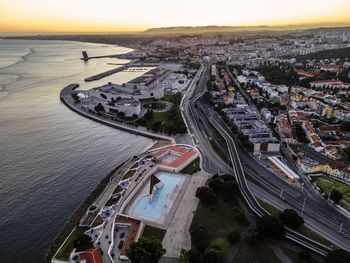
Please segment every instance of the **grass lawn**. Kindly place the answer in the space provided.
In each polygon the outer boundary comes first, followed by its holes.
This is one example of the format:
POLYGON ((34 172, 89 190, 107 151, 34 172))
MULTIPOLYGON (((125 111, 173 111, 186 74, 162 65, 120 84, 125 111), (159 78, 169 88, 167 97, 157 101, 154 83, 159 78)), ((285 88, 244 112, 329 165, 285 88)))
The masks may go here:
POLYGON ((136 170, 129 170, 128 172, 123 175, 122 180, 125 180, 132 177, 136 172, 136 170))
POLYGON ((135 164, 132 164, 134 165, 129 168, 131 169, 138 168, 139 166, 137 161, 135 164))
POLYGON ((162 229, 157 228, 149 226, 146 225, 143 231, 142 237, 148 238, 151 239, 155 239, 161 242, 162 242, 163 239, 166 231, 162 229))
POLYGON ((147 121, 146 125, 145 125, 146 127, 151 129, 153 127, 154 123, 160 122, 161 123, 170 121, 168 112, 153 112, 152 117, 151 119, 147 121))
POLYGON ((93 228, 97 226, 102 224, 103 222, 103 221, 100 215, 98 215, 91 226, 93 228))
MULTIPOLYGON (((299 254, 296 252, 286 248, 282 248, 283 252, 294 262, 292 263, 306 263, 308 262, 299 258, 299 254)), ((314 263, 314 260, 313 261, 314 263)))
POLYGON ((188 165, 182 170, 181 169, 180 173, 188 174, 192 174, 196 172, 201 170, 200 167, 200 159, 199 157, 197 158, 188 165))
POLYGON ((105 206, 108 206, 109 207, 118 203, 119 200, 114 200, 111 198, 106 202, 105 206))
POLYGON ((315 182, 320 189, 328 196, 328 194, 333 190, 331 189, 336 189, 340 191, 343 195, 343 200, 340 202, 342 203, 340 204, 345 203, 345 207, 344 205, 345 209, 347 206, 350 207, 350 186, 343 183, 341 183, 333 179, 325 177, 322 177, 315 179, 315 182))
POLYGON ((338 247, 331 242, 317 233, 307 227, 303 225, 299 230, 298 232, 299 232, 312 239, 316 241, 332 248, 336 248, 338 247))
POLYGON ((150 118, 146 120, 143 118, 139 119, 138 124, 156 132, 164 132, 170 134, 182 133, 186 132, 186 127, 182 119, 181 114, 179 108, 178 110, 177 108, 176 113, 170 111, 162 112, 153 112, 150 118))
POLYGON ((82 236, 87 229, 87 228, 76 227, 72 232, 69 237, 58 252, 55 258, 59 260, 63 260, 68 261, 70 253, 71 253, 74 248, 73 245, 74 241, 82 236))
POLYGON ((118 193, 123 191, 123 188, 119 185, 118 185, 113 192, 113 194, 118 193))
POLYGON ((222 198, 218 198, 217 203, 210 206, 209 205, 205 205, 200 201, 193 219, 192 224, 196 224, 203 227, 207 230, 210 241, 210 246, 220 247, 224 255, 226 255, 231 245, 228 240, 227 235, 232 231, 236 231, 240 232, 244 224, 238 222, 235 215, 234 209, 241 209, 235 199, 225 202, 222 198))
MULTIPOLYGON (((299 258, 299 253, 297 252, 284 247, 282 247, 282 249, 287 256, 295 263, 306 263, 308 262, 299 258)), ((315 263, 320 263, 324 262, 322 259, 321 261, 319 257, 314 257, 313 255, 312 260, 312 262, 315 263)))
POLYGON ((278 209, 266 202, 261 200, 262 199, 258 199, 259 204, 267 211, 271 213, 271 215, 276 216, 278 217, 280 210, 278 209))
POLYGON ((247 240, 243 240, 242 244, 241 244, 235 257, 232 263, 245 263, 250 262, 255 263, 259 262, 260 263, 281 263, 281 262, 276 256, 272 250, 267 246, 265 242, 261 241, 258 245, 250 246, 247 240))

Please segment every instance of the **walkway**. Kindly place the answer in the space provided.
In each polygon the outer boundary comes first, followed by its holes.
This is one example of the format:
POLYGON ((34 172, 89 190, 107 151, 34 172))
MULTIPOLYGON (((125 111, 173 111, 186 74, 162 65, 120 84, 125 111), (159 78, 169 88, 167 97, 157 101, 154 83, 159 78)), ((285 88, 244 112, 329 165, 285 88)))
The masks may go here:
POLYGON ((281 248, 276 242, 270 241, 271 242, 267 242, 269 248, 271 248, 276 256, 281 262, 282 263, 293 263, 293 262, 284 252, 281 248))
POLYGON ((198 205, 199 200, 195 196, 196 189, 201 186, 204 185, 209 175, 202 171, 200 171, 195 174, 187 176, 191 177, 184 194, 182 197, 174 215, 173 216, 168 227, 162 243, 166 251, 165 257, 176 258, 180 256, 182 249, 189 250, 191 249, 191 239, 190 235, 189 230, 192 220, 194 213, 198 205))

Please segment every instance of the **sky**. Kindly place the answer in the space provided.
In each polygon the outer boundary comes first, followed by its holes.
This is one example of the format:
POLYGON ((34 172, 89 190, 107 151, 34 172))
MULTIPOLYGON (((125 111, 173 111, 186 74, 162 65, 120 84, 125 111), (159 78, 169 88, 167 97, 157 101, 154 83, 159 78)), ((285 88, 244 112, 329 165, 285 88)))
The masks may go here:
POLYGON ((166 0, 0 0, 0 32, 103 32, 136 31, 154 27, 181 26, 228 25, 237 26, 274 25, 330 24, 350 24, 350 0, 214 0, 178 0, 174 1, 166 0))

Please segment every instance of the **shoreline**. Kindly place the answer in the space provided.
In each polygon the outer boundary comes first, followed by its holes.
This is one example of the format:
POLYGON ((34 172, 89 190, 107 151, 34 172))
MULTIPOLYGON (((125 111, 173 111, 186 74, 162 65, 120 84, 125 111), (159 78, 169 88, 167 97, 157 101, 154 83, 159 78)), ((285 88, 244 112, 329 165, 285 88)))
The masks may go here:
MULTIPOLYGON (((90 206, 94 203, 96 199, 104 190, 110 179, 129 159, 117 165, 117 166, 104 177, 88 195, 80 204, 76 210, 70 215, 62 228, 55 237, 51 243, 47 251, 44 255, 40 263, 50 263, 53 257, 66 238, 67 238, 75 226, 78 224, 88 208, 90 206)), ((90 116, 81 112, 65 100, 62 94, 65 90, 70 89, 68 90, 73 91, 79 87, 75 83, 67 86, 61 91, 60 96, 60 100, 67 108, 80 115, 84 117, 110 127, 114 128, 133 134, 150 138, 155 140, 152 144, 146 147, 142 152, 145 152, 154 147, 162 141, 166 141, 170 143, 170 144, 174 142, 174 138, 165 138, 162 136, 155 136, 144 133, 125 127, 113 125, 97 118, 94 118, 94 116, 90 116)))
MULTIPOLYGON (((118 165, 103 178, 80 204, 76 210, 70 215, 60 231, 58 233, 50 244, 48 249, 43 256, 42 263, 49 263, 57 251, 64 241, 69 235, 73 229, 81 220, 89 206, 93 204, 98 196, 102 193, 108 184, 110 179, 128 160, 127 160, 118 165)), ((71 93, 80 86, 75 84, 70 84, 61 90, 60 95, 60 100, 67 108, 81 116, 110 127, 118 129, 125 132, 149 138, 155 141, 149 146, 145 148, 143 152, 153 148, 162 141, 166 141, 170 144, 175 142, 174 138, 166 136, 154 134, 127 127, 123 125, 113 124, 91 115, 87 113, 84 113, 72 105, 66 100, 65 96, 71 96, 66 94, 68 89, 71 93)), ((48 39, 44 41, 66 41, 82 43, 101 44, 105 44, 130 49, 130 51, 122 54, 127 54, 135 51, 134 49, 116 44, 107 43, 70 40, 48 39)), ((40 39, 20 38, 24 40, 43 40, 45 39, 40 39)), ((5 38, 8 39, 20 39, 18 38, 5 38)))
MULTIPOLYGON (((57 251, 73 230, 79 223, 81 219, 85 214, 87 210, 95 201, 98 197, 104 190, 108 184, 112 176, 129 161, 132 157, 131 157, 126 160, 122 162, 114 168, 103 178, 101 180, 92 190, 88 195, 79 205, 74 212, 70 215, 60 231, 58 233, 50 244, 50 245, 47 251, 40 262, 43 263, 51 263, 53 257, 57 252, 57 251)), ((162 140, 156 140, 148 146, 141 152, 144 153, 156 146, 162 140)))
POLYGON ((80 204, 78 207, 67 220, 62 228, 55 237, 51 243, 47 251, 43 256, 43 259, 39 262, 44 263, 50 263, 57 250, 61 246, 62 242, 66 239, 73 229, 79 222, 84 215, 89 206, 91 206, 99 195, 101 194, 106 186, 109 182, 110 178, 114 175, 117 170, 123 166, 128 160, 122 162, 122 163, 118 165, 103 178, 80 204))

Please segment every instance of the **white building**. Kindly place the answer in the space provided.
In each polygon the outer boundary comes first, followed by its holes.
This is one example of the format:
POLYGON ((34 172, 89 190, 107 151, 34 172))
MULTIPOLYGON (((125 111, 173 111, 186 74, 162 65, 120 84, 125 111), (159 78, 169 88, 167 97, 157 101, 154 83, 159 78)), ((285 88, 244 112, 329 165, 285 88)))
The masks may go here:
POLYGON ((130 98, 142 100, 145 99, 159 99, 164 97, 164 90, 162 85, 158 83, 150 86, 143 83, 136 83, 130 82, 125 84, 120 85, 109 83, 101 87, 95 88, 90 90, 90 95, 106 100, 111 101, 112 99, 117 100, 117 98, 130 98))
POLYGON ((124 113, 124 116, 127 117, 139 116, 141 112, 141 104, 139 100, 130 98, 120 98, 115 101, 102 104, 107 112, 110 112, 115 113, 120 112, 124 113))

